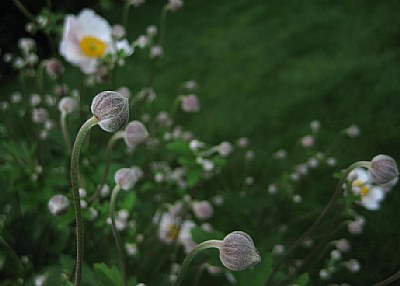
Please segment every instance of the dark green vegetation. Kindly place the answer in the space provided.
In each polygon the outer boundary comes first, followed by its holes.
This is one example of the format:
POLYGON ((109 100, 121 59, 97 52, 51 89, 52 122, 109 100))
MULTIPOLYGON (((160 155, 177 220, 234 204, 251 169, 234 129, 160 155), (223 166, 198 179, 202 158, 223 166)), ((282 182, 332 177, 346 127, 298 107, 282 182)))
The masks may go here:
MULTIPOLYGON (((279 148, 291 149, 297 139, 307 133, 309 121, 319 119, 323 126, 318 140, 325 145, 334 138, 336 133, 354 123, 361 127, 362 136, 354 140, 343 139, 335 151, 339 163, 336 170, 358 160, 367 160, 380 153, 388 154, 399 161, 400 123, 400 3, 396 1, 317 1, 193 0, 185 2, 184 9, 168 16, 165 49, 166 56, 158 63, 158 72, 154 85, 158 98, 156 104, 159 109, 169 108, 181 82, 193 78, 201 85, 198 94, 202 104, 201 112, 196 116, 181 115, 181 120, 201 138, 211 143, 217 143, 223 140, 233 141, 240 136, 249 136, 256 156, 251 172, 256 178, 255 195, 246 200, 246 209, 240 209, 242 200, 237 197, 238 189, 223 190, 231 194, 225 210, 232 203, 231 213, 216 213, 215 223, 221 231, 227 232, 234 229, 243 229, 252 235, 256 243, 264 247, 262 255, 268 255, 277 231, 260 223, 273 216, 273 225, 303 213, 302 208, 292 204, 271 205, 265 192, 268 184, 273 181, 282 167, 269 158, 279 148)), ((354 236, 351 240, 353 248, 349 258, 357 258, 363 267, 360 273, 347 275, 345 270, 336 276, 353 285, 370 285, 396 272, 400 267, 400 229, 399 212, 400 196, 397 186, 387 197, 380 210, 375 212, 358 209, 367 219, 366 231, 360 236, 354 236)), ((303 201, 316 205, 325 205, 334 189, 336 181, 330 178, 332 170, 315 171, 300 187, 307 190, 303 201)), ((147 81, 149 67, 143 52, 138 51, 121 71, 117 71, 117 82, 138 91, 147 81)), ((164 1, 151 2, 130 12, 128 39, 132 40, 142 33, 148 24, 158 24, 159 12, 164 1)), ((8 97, 11 91, 19 89, 16 80, 6 77, 1 80, 1 99, 8 97)), ((78 73, 72 73, 73 68, 67 65, 66 82, 78 86, 81 81, 78 73)), ((117 23, 120 18, 120 9, 112 9, 101 14, 112 23, 117 23)), ((307 224, 291 225, 290 234, 283 238, 289 241, 298 236, 307 224)), ((318 274, 318 261, 311 270, 312 275, 318 274)), ((231 173, 227 180, 235 181, 236 174, 231 173)), ((317 281, 311 285, 326 285, 317 281)), ((94 94, 88 94, 88 103, 94 94)))

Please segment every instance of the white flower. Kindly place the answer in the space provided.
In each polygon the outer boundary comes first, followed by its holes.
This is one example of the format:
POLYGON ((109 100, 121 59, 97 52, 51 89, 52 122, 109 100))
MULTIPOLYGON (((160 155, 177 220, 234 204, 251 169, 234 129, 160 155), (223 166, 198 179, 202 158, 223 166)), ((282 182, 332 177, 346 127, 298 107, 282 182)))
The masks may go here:
POLYGON ((385 193, 383 188, 378 186, 372 185, 372 181, 367 170, 362 168, 357 168, 350 173, 348 177, 351 182, 352 187, 351 191, 356 195, 360 195, 360 199, 359 203, 369 210, 378 210, 381 202, 384 198, 385 193))
POLYGON ((177 240, 179 235, 179 224, 177 218, 173 216, 170 212, 166 212, 161 215, 161 218, 159 228, 159 239, 165 243, 169 244, 177 240))
POLYGON ((126 39, 118 41, 115 44, 117 50, 119 51, 123 51, 125 57, 132 55, 134 51, 134 48, 130 45, 126 39))
POLYGON ((112 35, 111 37, 112 29, 106 20, 95 14, 93 10, 85 9, 80 12, 78 16, 68 15, 65 19, 63 37, 60 46, 60 54, 68 61, 74 65, 79 66, 82 71, 86 74, 93 74, 96 70, 98 59, 105 55, 112 47, 112 35))

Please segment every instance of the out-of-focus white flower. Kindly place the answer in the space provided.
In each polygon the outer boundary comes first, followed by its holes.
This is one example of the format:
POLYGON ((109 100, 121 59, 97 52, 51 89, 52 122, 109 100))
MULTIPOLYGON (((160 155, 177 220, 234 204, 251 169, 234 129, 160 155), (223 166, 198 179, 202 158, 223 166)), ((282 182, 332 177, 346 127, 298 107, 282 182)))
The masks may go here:
POLYGON ((356 273, 354 272, 358 272, 361 268, 360 262, 359 261, 355 259, 352 259, 346 262, 345 263, 346 268, 351 272, 356 273))
POLYGON ((287 156, 287 151, 283 149, 282 149, 278 150, 278 151, 274 153, 274 157, 277 159, 281 160, 286 158, 287 156))
POLYGON ((123 51, 124 55, 125 56, 129 56, 133 54, 134 50, 134 48, 130 45, 126 39, 118 41, 115 44, 117 50, 119 51, 123 51))
POLYGON ((367 170, 362 168, 358 168, 349 173, 348 179, 351 180, 352 189, 351 190, 355 195, 359 195, 360 199, 359 203, 369 210, 379 210, 381 201, 384 199, 384 189, 379 186, 372 185, 372 181, 369 174, 367 170))
POLYGON ((140 35, 136 41, 134 43, 135 46, 137 46, 142 49, 148 46, 149 42, 149 40, 147 36, 145 35, 140 35))
POLYGON ((46 275, 39 275, 35 277, 34 280, 34 285, 37 286, 44 286, 45 284, 47 279, 46 275))
POLYGON ((220 156, 225 157, 229 155, 232 152, 233 148, 231 143, 226 141, 224 141, 218 145, 218 154, 219 152, 220 156))
POLYGON ((147 27, 146 30, 148 36, 153 37, 157 34, 157 27, 155 25, 151 25, 147 27))
POLYGON ((198 140, 194 139, 195 140, 190 141, 189 146, 190 149, 194 151, 198 150, 199 149, 204 147, 205 145, 206 144, 198 140))
POLYGON ((136 243, 126 243, 126 250, 129 256, 133 256, 137 254, 137 247, 136 243))
MULTIPOLYGON (((127 0, 129 3, 130 4, 135 7, 138 7, 144 4, 145 2, 145 0, 127 0)), ((142 282, 141 284, 143 284, 142 282)))
POLYGON ((40 104, 42 100, 40 96, 41 95, 36 94, 32 94, 30 99, 30 103, 32 106, 36 106, 40 104))
POLYGON ((320 130, 321 125, 319 120, 314 120, 310 122, 310 127, 313 132, 316 133, 320 130))
POLYGON ((179 236, 178 237, 178 241, 184 246, 185 252, 186 253, 187 253, 191 252, 196 245, 197 244, 193 242, 192 237, 191 230, 197 225, 191 220, 185 220, 182 224, 180 228, 179 236))
POLYGON ((348 240, 344 238, 334 242, 335 246, 338 250, 342 252, 346 252, 350 250, 351 246, 349 241, 348 240))
POLYGON ((48 118, 48 111, 46 109, 42 108, 37 108, 33 110, 32 115, 32 119, 34 123, 40 124, 45 122, 48 118))
POLYGON ((279 245, 275 245, 272 250, 272 254, 276 255, 280 255, 284 253, 285 249, 286 248, 282 245, 278 244, 279 245))
POLYGON ((68 61, 74 65, 79 67, 86 74, 93 74, 96 70, 99 58, 103 57, 112 47, 112 35, 111 37, 112 29, 106 20, 95 14, 93 10, 85 9, 80 12, 78 16, 68 15, 65 19, 63 37, 60 46, 60 54, 68 61))
POLYGON ((270 184, 267 189, 269 194, 275 194, 277 191, 277 186, 274 184, 270 184))
POLYGON ((121 25, 117 24, 112 26, 112 37, 117 40, 119 40, 123 38, 125 36, 126 32, 125 28, 121 25))
POLYGON ((158 46, 155 46, 151 47, 150 52, 150 58, 154 59, 159 57, 163 55, 163 49, 162 47, 157 45, 158 46))
POLYGON ((48 207, 51 214, 55 215, 59 215, 63 214, 68 211, 69 205, 69 201, 67 197, 63 195, 59 194, 61 195, 56 195, 51 198, 48 203, 48 207))
POLYGON ((354 234, 361 234, 363 230, 363 228, 365 224, 365 218, 361 217, 357 217, 354 221, 351 221, 348 225, 348 229, 349 233, 354 234))
POLYGON ((58 107, 61 113, 68 114, 73 112, 77 107, 78 106, 77 101, 75 98, 70 97, 66 96, 68 97, 63 97, 60 101, 58 105, 58 107))
POLYGON ((181 0, 169 0, 169 6, 170 10, 174 12, 180 9, 183 5, 183 1, 181 0))
POLYGON ((179 220, 169 212, 166 212, 161 215, 161 217, 159 229, 159 237, 162 242, 169 244, 177 240, 179 235, 179 220))

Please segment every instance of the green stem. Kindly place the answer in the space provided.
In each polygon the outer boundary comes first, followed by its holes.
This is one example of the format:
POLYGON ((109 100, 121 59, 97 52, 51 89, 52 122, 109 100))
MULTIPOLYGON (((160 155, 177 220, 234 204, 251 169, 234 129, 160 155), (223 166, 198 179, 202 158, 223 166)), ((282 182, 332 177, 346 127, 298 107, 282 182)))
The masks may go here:
POLYGON ((384 280, 373 285, 374 286, 384 286, 388 285, 393 282, 400 278, 400 271, 397 272, 391 276, 384 280))
POLYGON ((68 153, 71 153, 71 142, 67 126, 67 120, 66 122, 67 117, 67 113, 63 112, 61 112, 60 117, 60 123, 62 130, 64 138, 65 141, 68 149, 68 153))
POLYGON ((33 22, 36 22, 36 20, 34 16, 29 12, 19 0, 12 0, 16 6, 25 17, 26 17, 33 22))
POLYGON ((295 241, 287 251, 285 255, 281 258, 275 266, 268 279, 265 285, 271 285, 273 278, 278 271, 280 267, 289 257, 296 248, 300 245, 302 241, 309 236, 320 223, 324 217, 329 211, 339 197, 342 191, 342 184, 346 181, 348 176, 350 172, 356 168, 363 167, 369 168, 371 162, 365 161, 360 161, 353 164, 346 169, 343 173, 339 181, 335 191, 332 196, 330 200, 324 209, 319 216, 309 228, 295 241))
POLYGON ((90 197, 89 202, 90 204, 96 200, 100 194, 101 190, 105 184, 107 180, 111 158, 112 149, 114 145, 114 144, 118 139, 122 139, 124 136, 124 131, 120 131, 115 133, 114 134, 110 139, 108 142, 106 152, 106 158, 104 174, 103 175, 100 186, 99 186, 94 194, 90 197))
POLYGON ((1 235, 0 236, 0 247, 4 248, 6 252, 8 252, 10 259, 15 263, 13 264, 17 266, 17 271, 20 272, 23 268, 22 264, 18 256, 14 250, 11 247, 1 235))
POLYGON ((189 264, 198 253, 205 249, 210 248, 217 248, 219 249, 221 247, 222 241, 218 240, 210 240, 203 242, 196 246, 186 257, 183 262, 180 273, 179 274, 176 281, 173 285, 176 286, 180 285, 186 272, 187 272, 189 264))
POLYGON ((160 18, 160 29, 159 44, 162 48, 164 42, 166 31, 167 14, 169 6, 167 5, 165 5, 161 13, 160 18))
POLYGON ((84 251, 83 244, 84 246, 83 235, 83 226, 81 212, 79 191, 78 176, 78 171, 80 151, 85 139, 86 135, 90 129, 98 123, 98 119, 93 116, 84 123, 80 129, 76 137, 74 145, 72 150, 70 170, 71 181, 75 211, 76 227, 77 253, 74 285, 79 286, 81 281, 81 276, 82 266, 84 251))
POLYGON ((121 237, 120 237, 115 225, 115 209, 116 201, 119 191, 121 190, 120 185, 117 184, 114 188, 112 192, 110 204, 110 215, 112 223, 112 230, 116 243, 120 260, 121 267, 123 275, 124 285, 125 286, 129 285, 128 284, 128 272, 126 259, 122 243, 121 237))
POLYGON ((122 24, 123 22, 123 26, 126 30, 127 26, 129 14, 129 12, 130 6, 129 1, 126 1, 126 3, 123 10, 122 20, 123 18, 122 24))

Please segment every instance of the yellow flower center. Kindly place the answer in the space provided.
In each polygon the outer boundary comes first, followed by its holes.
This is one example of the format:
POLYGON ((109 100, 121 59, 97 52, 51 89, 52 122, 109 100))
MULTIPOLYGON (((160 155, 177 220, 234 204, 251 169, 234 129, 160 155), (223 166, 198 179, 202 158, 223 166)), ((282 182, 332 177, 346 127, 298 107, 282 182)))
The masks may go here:
POLYGON ((177 226, 172 224, 168 226, 168 231, 167 235, 170 239, 174 241, 178 238, 179 232, 179 230, 177 226))
POLYGON ((81 40, 79 44, 82 52, 85 56, 95 58, 100 57, 104 54, 106 49, 106 45, 104 42, 97 38, 92 36, 86 36, 81 39, 81 40))
POLYGON ((360 190, 361 197, 362 196, 366 196, 369 192, 369 188, 366 186, 362 186, 360 190))
POLYGON ((358 180, 355 180, 353 183, 353 184, 355 187, 359 187, 361 184, 362 183, 358 180))

